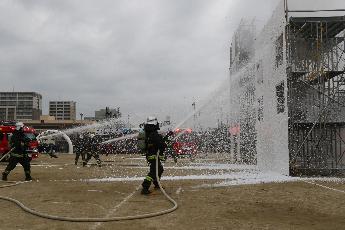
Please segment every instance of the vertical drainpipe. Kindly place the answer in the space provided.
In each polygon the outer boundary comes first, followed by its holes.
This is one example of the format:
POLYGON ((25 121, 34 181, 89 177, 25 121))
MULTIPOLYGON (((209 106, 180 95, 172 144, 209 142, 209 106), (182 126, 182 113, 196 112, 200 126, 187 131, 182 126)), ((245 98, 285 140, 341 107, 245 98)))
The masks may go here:
POLYGON ((287 24, 289 16, 289 13, 288 0, 284 0, 284 4, 285 16, 286 24, 287 24))

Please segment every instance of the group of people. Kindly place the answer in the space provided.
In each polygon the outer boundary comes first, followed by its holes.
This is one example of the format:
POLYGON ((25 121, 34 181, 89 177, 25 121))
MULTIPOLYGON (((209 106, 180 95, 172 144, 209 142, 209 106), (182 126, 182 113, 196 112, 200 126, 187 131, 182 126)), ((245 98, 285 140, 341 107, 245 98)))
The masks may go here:
MULTIPOLYGON (((153 182, 155 189, 160 189, 158 181, 161 177, 164 170, 163 166, 161 162, 165 160, 164 152, 167 146, 166 143, 167 138, 173 134, 170 132, 164 137, 158 133, 159 125, 157 118, 153 117, 149 117, 143 127, 145 134, 145 145, 144 152, 150 168, 149 171, 142 184, 141 194, 146 195, 151 193, 149 189, 153 182), (158 169, 156 166, 156 160, 158 160, 158 169), (156 170, 158 170, 158 179, 156 175, 156 170)), ((23 166, 25 174, 25 180, 28 181, 32 180, 30 168, 30 159, 27 153, 27 150, 29 141, 24 134, 24 125, 21 121, 16 124, 16 129, 10 141, 11 151, 8 165, 7 166, 2 174, 2 180, 7 182, 7 177, 9 174, 16 166, 19 162, 23 166)), ((86 166, 89 160, 93 157, 96 159, 98 166, 101 166, 101 161, 99 157, 99 149, 100 139, 93 134, 87 135, 79 135, 75 141, 75 153, 76 151, 75 163, 77 166, 80 155, 83 161, 83 166, 86 166)))
MULTIPOLYGON (((28 181, 32 180, 31 173, 31 169, 30 158, 28 152, 30 140, 24 133, 24 124, 21 122, 17 122, 15 126, 16 128, 10 140, 9 144, 11 149, 8 154, 10 157, 7 166, 2 174, 2 180, 7 182, 9 173, 17 166, 19 162, 23 167, 25 175, 25 180, 28 181)), ((96 159, 98 166, 101 166, 101 161, 99 155, 98 145, 100 141, 95 135, 90 134, 85 136, 80 135, 76 140, 75 146, 76 148, 76 153, 75 164, 77 164, 80 155, 82 156, 83 166, 86 166, 89 160, 93 157, 96 159)), ((51 150, 49 156, 57 158, 57 157, 51 150)))
POLYGON ((101 167, 102 162, 99 156, 99 150, 100 152, 99 146, 101 142, 101 139, 94 134, 90 133, 92 134, 79 134, 75 140, 74 148, 76 156, 75 157, 75 165, 79 164, 78 163, 79 157, 81 156, 84 168, 92 157, 95 158, 98 166, 101 167))
MULTIPOLYGON (((151 192, 149 189, 152 183, 154 185, 154 189, 160 189, 158 181, 161 177, 163 173, 164 169, 162 163, 166 158, 163 152, 166 150, 168 141, 170 136, 173 135, 173 132, 168 132, 168 134, 164 137, 157 132, 160 130, 159 123, 156 117, 151 117, 151 115, 143 125, 143 130, 145 134, 145 147, 143 150, 147 161, 149 165, 149 171, 142 183, 142 187, 141 194, 146 195, 150 194, 151 192), (158 155, 158 169, 156 163, 157 157, 158 155), (158 179, 156 174, 156 170, 158 170, 158 179)), ((101 166, 101 161, 99 157, 99 153, 100 149, 99 146, 101 141, 98 137, 93 134, 88 134, 84 135, 80 135, 76 138, 75 143, 75 151, 76 155, 75 160, 75 164, 76 166, 81 155, 83 162, 83 166, 86 166, 87 163, 93 156, 96 160, 98 165, 101 166)))
MULTIPOLYGON (((164 137, 158 133, 160 129, 158 121, 156 117, 148 117, 147 121, 143 125, 143 130, 145 133, 145 147, 143 150, 150 168, 148 173, 143 181, 142 186, 141 194, 146 195, 151 193, 149 189, 152 183, 153 183, 155 189, 160 189, 158 181, 161 177, 163 173, 164 169, 162 163, 160 163, 166 159, 164 152, 167 147, 168 138, 174 133, 170 132, 164 137), (156 163, 157 155, 158 157, 158 169, 156 163), (156 170, 158 170, 158 179, 156 176, 156 170)), ((76 166, 81 155, 83 162, 84 167, 93 156, 96 160, 98 165, 101 166, 101 161, 99 157, 99 153, 100 149, 99 146, 101 141, 98 137, 93 134, 88 134, 84 135, 80 135, 76 138, 75 143, 75 151, 76 155, 75 160, 75 164, 76 166)))

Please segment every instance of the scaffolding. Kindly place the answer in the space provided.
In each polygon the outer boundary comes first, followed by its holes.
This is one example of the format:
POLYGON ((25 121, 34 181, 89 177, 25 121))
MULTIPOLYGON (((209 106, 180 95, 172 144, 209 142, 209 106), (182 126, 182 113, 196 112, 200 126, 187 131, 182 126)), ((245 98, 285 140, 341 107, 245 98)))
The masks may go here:
POLYGON ((345 17, 289 17, 286 31, 288 102, 289 132, 289 155, 290 175, 330 175, 344 174, 345 168, 345 57, 345 17))
POLYGON ((343 13, 344 9, 324 10, 288 10, 287 0, 283 0, 277 7, 261 32, 257 36, 251 24, 241 23, 233 38, 230 53, 230 126, 232 142, 231 152, 237 162, 252 164, 257 164, 260 169, 276 171, 280 173, 294 175, 345 175, 345 16, 334 16, 343 13), (302 13, 303 18, 294 16, 289 14, 298 15, 302 13))

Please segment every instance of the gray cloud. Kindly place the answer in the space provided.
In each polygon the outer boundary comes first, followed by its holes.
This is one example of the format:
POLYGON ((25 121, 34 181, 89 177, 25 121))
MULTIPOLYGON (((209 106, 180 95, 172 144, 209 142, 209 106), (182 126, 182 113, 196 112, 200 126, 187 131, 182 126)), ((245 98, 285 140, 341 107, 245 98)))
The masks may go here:
POLYGON ((230 40, 233 33, 242 17, 256 17, 263 25, 277 4, 278 0, 259 1, 251 0, 242 1, 238 0, 144 0, 101 0, 97 1, 85 0, 0 0, 0 61, 1 91, 11 90, 14 85, 16 91, 36 91, 42 93, 46 112, 48 100, 77 100, 78 111, 90 116, 96 110, 106 106, 121 107, 124 114, 143 119, 147 114, 170 115, 181 118, 190 109, 192 101, 201 99, 210 93, 227 75, 230 40))

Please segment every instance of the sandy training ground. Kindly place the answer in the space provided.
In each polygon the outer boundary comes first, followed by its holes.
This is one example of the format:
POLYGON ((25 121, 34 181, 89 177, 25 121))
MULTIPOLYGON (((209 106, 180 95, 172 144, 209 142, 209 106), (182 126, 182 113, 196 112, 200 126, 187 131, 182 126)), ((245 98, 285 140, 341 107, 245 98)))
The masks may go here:
MULTIPOLYGON (((223 155, 210 154, 201 156, 191 163, 189 159, 180 159, 176 165, 170 158, 166 162, 162 182, 167 192, 179 205, 177 210, 169 214, 153 218, 145 219, 99 223, 95 222, 87 223, 65 222, 40 218, 24 212, 17 206, 7 201, 0 200, 0 229, 147 229, 293 229, 345 229, 345 179, 327 178, 293 178, 270 173, 261 173, 251 166, 232 165, 223 155)), ((0 195, 16 199, 32 209, 52 215, 74 217, 106 217, 136 215, 164 210, 172 207, 171 203, 167 200, 159 190, 148 196, 140 195, 140 185, 148 170, 145 159, 139 155, 133 155, 101 156, 103 167, 98 167, 93 160, 85 167, 74 165, 74 155, 61 155, 56 159, 41 155, 38 159, 32 160, 32 174, 34 181, 12 187, 0 188, 0 195)), ((19 181, 24 179, 23 168, 19 165, 9 176, 9 180, 19 181)), ((7 164, 2 162, 0 166, 2 172, 7 164)), ((9 184, 1 181, 0 185, 9 184)))

